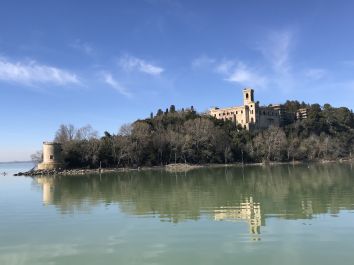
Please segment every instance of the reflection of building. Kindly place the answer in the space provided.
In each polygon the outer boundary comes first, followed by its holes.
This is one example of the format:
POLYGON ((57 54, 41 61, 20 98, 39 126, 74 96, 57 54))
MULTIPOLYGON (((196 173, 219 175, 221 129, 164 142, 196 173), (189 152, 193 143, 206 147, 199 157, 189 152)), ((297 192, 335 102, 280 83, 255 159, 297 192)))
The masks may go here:
POLYGON ((243 105, 241 106, 225 108, 214 108, 210 110, 209 114, 215 118, 225 120, 229 120, 240 126, 245 129, 249 130, 254 129, 263 129, 267 128, 272 125, 279 126, 280 120, 280 116, 279 110, 276 110, 271 107, 267 107, 259 106, 259 103, 254 101, 254 90, 250 88, 245 88, 243 91, 243 105))
POLYGON ((301 203, 301 207, 303 212, 306 217, 312 217, 313 213, 313 209, 312 202, 311 200, 305 200, 307 201, 302 200, 301 203))
POLYGON ((42 186, 43 194, 43 198, 42 196, 43 203, 47 205, 53 203, 54 196, 54 182, 52 178, 44 177, 36 177, 35 179, 37 183, 41 185, 42 186))
POLYGON ((245 202, 241 202, 239 206, 229 207, 221 207, 214 211, 214 219, 218 221, 233 221, 244 220, 248 222, 250 227, 250 232, 253 234, 260 234, 261 218, 261 213, 260 204, 253 202, 253 198, 251 197, 245 200, 245 202))
POLYGON ((61 156, 61 151, 62 151, 60 143, 50 142, 43 142, 43 162, 38 164, 38 166, 37 166, 39 170, 48 170, 61 168, 63 166, 61 156))

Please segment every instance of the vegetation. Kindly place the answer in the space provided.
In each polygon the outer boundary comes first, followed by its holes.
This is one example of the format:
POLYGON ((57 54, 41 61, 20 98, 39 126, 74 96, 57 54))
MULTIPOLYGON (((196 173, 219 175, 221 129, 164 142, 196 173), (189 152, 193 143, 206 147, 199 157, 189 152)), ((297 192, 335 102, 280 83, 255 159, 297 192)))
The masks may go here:
POLYGON ((193 164, 216 163, 251 162, 308 160, 349 158, 354 150, 354 115, 352 111, 346 108, 335 108, 326 103, 323 107, 317 104, 310 105, 293 101, 286 101, 285 108, 290 112, 294 112, 302 107, 308 108, 308 119, 299 120, 282 127, 272 127, 261 132, 253 133, 236 126, 230 121, 218 120, 208 115, 196 112, 194 108, 178 110, 173 105, 165 111, 159 109, 156 115, 151 114, 149 119, 138 120, 131 124, 122 126, 117 134, 105 133, 100 139, 90 125, 76 130, 73 125, 61 125, 56 134, 55 140, 63 144, 63 154, 65 162, 69 168, 85 167, 96 168, 100 166, 105 167, 131 167, 165 165, 171 163, 189 163, 193 164))

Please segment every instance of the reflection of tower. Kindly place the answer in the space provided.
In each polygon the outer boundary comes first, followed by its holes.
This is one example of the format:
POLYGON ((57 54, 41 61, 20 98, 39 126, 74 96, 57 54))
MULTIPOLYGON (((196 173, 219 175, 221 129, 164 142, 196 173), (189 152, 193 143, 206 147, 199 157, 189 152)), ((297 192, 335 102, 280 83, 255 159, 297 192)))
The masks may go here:
POLYGON ((47 205, 53 203, 54 193, 54 185, 53 180, 52 178, 42 177, 37 177, 36 180, 38 184, 42 185, 43 196, 42 199, 44 204, 47 205))
POLYGON ((251 234, 260 234, 261 218, 261 213, 260 204, 253 202, 252 195, 244 201, 240 203, 239 206, 229 207, 221 207, 214 211, 214 219, 218 221, 233 221, 244 220, 248 222, 250 229, 251 234))
POLYGON ((301 201, 301 204, 302 210, 306 217, 311 217, 313 214, 312 200, 304 201, 305 200, 301 201))

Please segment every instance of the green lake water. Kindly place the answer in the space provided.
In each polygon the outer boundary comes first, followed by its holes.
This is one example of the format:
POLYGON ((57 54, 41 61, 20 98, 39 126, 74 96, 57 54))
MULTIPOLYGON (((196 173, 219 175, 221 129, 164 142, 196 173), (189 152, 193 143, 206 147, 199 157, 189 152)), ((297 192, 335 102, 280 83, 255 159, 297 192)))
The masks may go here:
POLYGON ((23 264, 128 264, 276 264, 354 264, 354 170, 351 164, 301 165, 294 166, 286 165, 267 167, 238 167, 199 169, 183 173, 169 173, 157 170, 86 176, 61 177, 16 177, 11 175, 15 172, 32 168, 32 164, 0 164, 0 172, 9 172, 8 176, 0 176, 0 265, 23 264))

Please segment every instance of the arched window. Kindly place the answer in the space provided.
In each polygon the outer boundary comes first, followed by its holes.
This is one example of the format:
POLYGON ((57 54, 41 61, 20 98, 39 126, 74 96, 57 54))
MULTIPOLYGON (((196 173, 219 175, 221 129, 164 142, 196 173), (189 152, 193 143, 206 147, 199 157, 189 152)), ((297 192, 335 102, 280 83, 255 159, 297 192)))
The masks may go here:
POLYGON ((246 93, 246 99, 250 98, 249 97, 248 93, 246 93))
POLYGON ((254 123, 254 120, 252 116, 251 121, 251 123, 254 123))

